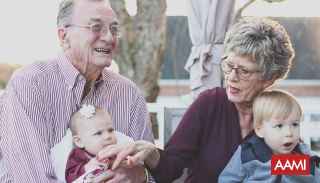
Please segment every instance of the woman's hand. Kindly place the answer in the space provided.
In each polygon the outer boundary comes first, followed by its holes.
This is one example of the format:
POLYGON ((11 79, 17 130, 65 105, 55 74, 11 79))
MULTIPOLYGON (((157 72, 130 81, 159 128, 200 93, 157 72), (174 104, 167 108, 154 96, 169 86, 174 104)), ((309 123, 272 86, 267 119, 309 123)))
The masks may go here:
POLYGON ((112 170, 116 169, 120 164, 121 162, 126 161, 129 166, 133 166, 141 164, 141 162, 144 162, 147 166, 151 168, 155 168, 158 165, 160 157, 160 154, 158 150, 155 145, 149 142, 142 140, 131 143, 119 145, 120 144, 110 145, 108 146, 103 149, 98 153, 97 157, 98 161, 102 161, 110 159, 114 159, 112 166, 112 170))

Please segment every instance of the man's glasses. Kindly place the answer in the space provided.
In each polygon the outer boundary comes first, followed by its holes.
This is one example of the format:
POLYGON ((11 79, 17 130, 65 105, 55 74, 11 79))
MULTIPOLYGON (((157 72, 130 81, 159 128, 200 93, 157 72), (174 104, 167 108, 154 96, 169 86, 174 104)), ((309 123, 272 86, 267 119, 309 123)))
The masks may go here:
POLYGON ((98 24, 85 25, 69 24, 65 26, 66 28, 71 27, 76 27, 89 29, 90 31, 96 35, 100 35, 99 36, 107 33, 107 31, 111 31, 110 32, 113 37, 115 37, 119 38, 120 36, 119 24, 118 23, 110 24, 109 26, 105 26, 107 25, 96 23, 98 24))
POLYGON ((250 70, 244 67, 235 67, 235 65, 230 62, 223 60, 221 64, 221 68, 223 72, 225 75, 229 75, 232 71, 233 70, 235 70, 238 75, 239 79, 243 80, 247 80, 253 75, 251 74, 262 72, 259 70, 250 70))

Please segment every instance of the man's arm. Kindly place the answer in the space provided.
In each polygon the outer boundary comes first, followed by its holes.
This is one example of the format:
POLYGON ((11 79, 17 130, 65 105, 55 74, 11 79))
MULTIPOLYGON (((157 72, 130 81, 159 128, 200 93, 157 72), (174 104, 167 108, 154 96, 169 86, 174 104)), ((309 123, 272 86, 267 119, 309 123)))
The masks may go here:
MULTIPOLYGON (((133 138, 135 140, 145 140, 154 143, 154 139, 153 134, 151 128, 151 124, 148 110, 147 109, 146 103, 142 95, 139 93, 136 99, 131 105, 130 113, 129 136, 133 138)), ((114 171, 116 174, 111 182, 114 181, 114 182, 129 181, 136 183, 146 182, 153 183, 155 182, 153 177, 152 177, 150 173, 147 172, 147 170, 140 166, 139 166, 128 169, 124 167, 120 167, 114 171)))
POLYGON ((233 155, 229 162, 222 172, 219 176, 219 183, 242 183, 245 177, 245 172, 242 166, 241 157, 241 146, 239 146, 235 153, 233 155))
POLYGON ((40 91, 38 90, 37 83, 30 78, 25 78, 21 76, 17 76, 12 78, 8 85, 4 94, 2 111, 0 115, 1 133, 1 150, 3 154, 3 160, 8 172, 8 176, 14 182, 39 182, 43 183, 50 182, 55 182, 54 173, 49 155, 50 151, 49 142, 50 132, 52 129, 45 118, 45 111, 44 107, 45 101, 42 101, 40 91))
MULTIPOLYGON (((154 143, 154 137, 152 131, 150 118, 146 103, 144 98, 142 95, 138 95, 137 100, 133 103, 130 114, 131 120, 131 124, 133 131, 132 130, 132 135, 135 140, 145 140, 154 143)), ((151 172, 150 174, 146 168, 144 171, 146 182, 152 183, 156 181, 154 179, 151 175, 151 172)))
POLYGON ((149 113, 147 109, 146 103, 142 95, 139 95, 135 101, 132 105, 130 112, 130 118, 129 135, 135 140, 144 140, 152 142, 154 142, 154 139, 151 127, 151 125, 149 113))

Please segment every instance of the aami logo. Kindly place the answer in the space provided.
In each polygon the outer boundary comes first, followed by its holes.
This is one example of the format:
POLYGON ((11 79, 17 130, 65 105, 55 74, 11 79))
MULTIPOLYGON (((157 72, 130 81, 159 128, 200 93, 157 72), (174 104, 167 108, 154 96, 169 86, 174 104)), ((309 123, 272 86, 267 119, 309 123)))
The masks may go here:
POLYGON ((310 157, 306 155, 288 154, 282 154, 280 155, 273 155, 271 161, 271 174, 274 175, 281 175, 279 174, 286 175, 309 175, 310 173, 310 157))

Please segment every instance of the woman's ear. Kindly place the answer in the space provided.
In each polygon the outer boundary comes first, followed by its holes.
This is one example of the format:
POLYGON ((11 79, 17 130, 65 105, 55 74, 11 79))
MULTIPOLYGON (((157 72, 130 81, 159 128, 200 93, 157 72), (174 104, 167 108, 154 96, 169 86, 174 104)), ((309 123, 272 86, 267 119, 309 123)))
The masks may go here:
POLYGON ((275 75, 270 79, 268 80, 264 80, 264 87, 265 89, 270 87, 274 85, 275 81, 279 78, 275 75))
POLYGON ((82 142, 81 141, 80 137, 76 135, 72 137, 73 139, 74 144, 78 147, 80 148, 84 148, 84 146, 82 142))

